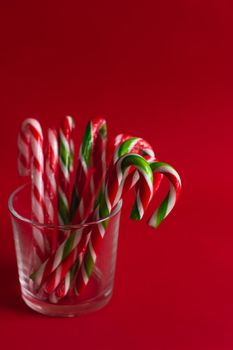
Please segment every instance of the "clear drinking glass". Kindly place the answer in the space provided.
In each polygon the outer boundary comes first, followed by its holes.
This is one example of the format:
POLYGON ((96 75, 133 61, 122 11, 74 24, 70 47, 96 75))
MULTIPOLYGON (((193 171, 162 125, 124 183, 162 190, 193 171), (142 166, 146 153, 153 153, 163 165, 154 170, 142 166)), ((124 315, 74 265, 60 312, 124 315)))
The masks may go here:
MULTIPOLYGON (((18 270, 22 296, 25 303, 32 309, 43 314, 53 316, 76 316, 94 311, 101 308, 108 303, 112 295, 115 270, 117 247, 121 208, 121 201, 117 206, 110 216, 105 219, 80 225, 58 226, 44 225, 33 222, 30 218, 31 213, 30 184, 18 188, 10 197, 8 205, 10 209, 16 251, 18 270), (32 280, 31 276, 34 271, 38 270, 42 262, 37 256, 35 246, 35 241, 33 237, 39 229, 45 239, 51 240, 55 231, 57 235, 57 246, 74 232, 77 235, 82 234, 84 228, 91 232, 96 225, 103 221, 108 222, 106 232, 99 248, 96 262, 88 283, 78 297, 74 292, 75 288, 75 284, 71 282, 70 288, 66 296, 60 299, 51 297, 52 294, 48 294, 32 280)), ((73 281, 75 281, 75 277, 80 271, 76 266, 76 275, 73 273, 73 281)))

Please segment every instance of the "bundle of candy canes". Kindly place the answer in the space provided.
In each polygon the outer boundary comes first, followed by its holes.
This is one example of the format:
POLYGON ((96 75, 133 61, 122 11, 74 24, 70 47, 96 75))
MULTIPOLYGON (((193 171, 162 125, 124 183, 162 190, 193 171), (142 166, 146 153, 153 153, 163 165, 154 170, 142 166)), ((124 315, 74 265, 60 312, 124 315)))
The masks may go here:
POLYGON ((101 118, 95 118, 89 121, 83 136, 76 165, 74 150, 73 130, 75 125, 71 116, 65 116, 61 123, 59 130, 52 128, 47 131, 46 143, 40 123, 35 119, 30 118, 23 121, 18 138, 18 170, 20 175, 31 177, 31 216, 34 223, 32 230, 35 261, 30 278, 33 288, 54 304, 70 293, 78 296, 88 283, 96 262, 106 230, 108 221, 103 221, 91 228, 87 224, 76 230, 61 229, 73 224, 80 224, 108 217, 119 202, 130 189, 134 188, 136 194, 131 216, 133 220, 140 220, 144 215, 149 204, 158 191, 162 178, 167 178, 169 185, 169 191, 164 199, 151 216, 148 221, 149 226, 156 228, 171 211, 175 205, 181 189, 181 180, 176 170, 168 164, 158 161, 150 144, 141 138, 121 134, 117 136, 112 143, 107 140, 107 132, 106 121, 101 118), (37 223, 54 227, 48 234, 44 234, 43 226, 37 223), (71 189, 71 174, 75 169, 74 183, 71 189), (111 150, 107 158, 107 149, 111 150))

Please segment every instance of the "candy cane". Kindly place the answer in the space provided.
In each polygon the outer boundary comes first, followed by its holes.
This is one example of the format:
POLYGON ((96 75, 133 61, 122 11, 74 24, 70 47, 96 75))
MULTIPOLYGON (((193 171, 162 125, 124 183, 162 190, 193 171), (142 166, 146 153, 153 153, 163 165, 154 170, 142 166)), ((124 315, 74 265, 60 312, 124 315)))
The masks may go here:
MULTIPOLYGON (((48 139, 47 156, 45 162, 45 223, 50 224, 57 224, 57 183, 58 161, 58 140, 57 131, 54 129, 48 129, 48 139)), ((49 229, 49 233, 51 244, 51 249, 53 253, 56 250, 57 244, 57 229, 49 229)))
POLYGON ((69 204, 70 198, 70 162, 72 158, 72 152, 70 144, 71 140, 71 134, 74 127, 74 123, 72 117, 66 116, 63 120, 59 132, 59 142, 60 140, 59 149, 59 177, 58 200, 58 206, 59 220, 59 224, 63 225, 69 223, 69 216, 70 216, 69 212, 70 208, 69 204))
MULTIPOLYGON (((116 150, 111 163, 110 170, 121 156, 130 152, 133 151, 147 155, 148 160, 152 160, 155 159, 155 156, 151 146, 144 140, 140 138, 134 138, 127 135, 121 134, 119 142, 126 140, 121 144, 117 146, 116 141, 115 144, 116 150)), ((69 280, 71 284, 71 279, 65 274, 69 274, 69 269, 74 262, 77 256, 75 249, 66 260, 68 261, 62 263, 50 276, 44 287, 45 292, 51 294, 58 285, 60 280, 64 279, 61 283, 63 286, 66 280, 66 287, 69 280)), ((125 194, 138 180, 139 178, 138 172, 133 172, 128 176, 129 167, 124 174, 126 181, 122 181, 121 186, 121 190, 118 191, 120 197, 123 190, 125 194)), ((107 177, 107 181, 111 171, 109 171, 107 177)), ((63 292, 68 289, 62 288, 63 292)), ((82 259, 80 256, 79 258, 80 262, 82 259)), ((116 199, 117 202, 120 199, 116 199)))
MULTIPOLYGON (((100 189, 101 183, 106 171, 106 121, 101 118, 95 118, 88 123, 80 150, 79 164, 77 169, 76 184, 73 193, 73 198, 71 204, 71 214, 73 222, 78 223, 85 222, 93 208, 96 197, 100 189), (85 181, 84 189, 78 188, 81 186, 79 182, 84 183, 85 181), (75 215, 76 206, 79 205, 75 215), (95 170, 91 173, 91 169, 95 170)), ((72 281, 69 270, 78 258, 80 262, 82 258, 82 250, 81 253, 78 245, 62 263, 49 277, 43 287, 46 292, 50 294, 56 289, 59 283, 66 286, 66 288, 58 288, 59 291, 68 292, 68 281, 72 281)), ((88 237, 84 231, 84 236, 81 240, 80 245, 87 245, 88 237)))
POLYGON ((67 273, 65 277, 59 285, 54 292, 49 295, 49 301, 52 303, 56 303, 61 299, 65 297, 71 289, 71 286, 73 282, 75 276, 78 270, 80 265, 80 261, 79 258, 78 258, 73 265, 69 272, 70 273, 67 273))
POLYGON ((169 165, 165 163, 161 162, 154 162, 150 164, 152 170, 154 174, 158 174, 156 173, 163 174, 168 180, 170 185, 170 189, 167 195, 159 207, 153 214, 150 218, 148 222, 149 226, 156 228, 160 225, 161 221, 167 217, 170 212, 171 212, 175 205, 179 196, 181 188, 181 180, 179 175, 175 169, 169 165))
MULTIPOLYGON (((129 135, 123 134, 119 134, 115 139, 114 146, 115 144, 115 150, 113 158, 109 167, 111 169, 118 159, 125 154, 132 152, 134 153, 141 154, 147 161, 151 162, 156 159, 155 154, 151 146, 148 142, 141 138, 133 137, 129 135)), ((139 175, 137 171, 130 172, 130 167, 127 171, 128 176, 125 176, 125 182, 122 182, 122 190, 126 193, 129 189, 133 187, 139 179, 139 175)))
MULTIPOLYGON (((178 173, 172 167, 167 164, 159 162, 154 162, 150 165, 155 177, 156 175, 158 178, 164 175, 168 178, 171 183, 171 190, 167 196, 163 203, 157 211, 159 214, 160 222, 162 218, 161 215, 162 214, 167 216, 174 206, 175 202, 177 200, 180 190, 180 186, 181 182, 178 173), (175 190, 176 199, 174 201, 174 192, 175 190), (168 209, 164 211, 165 207, 168 209)), ((57 301, 68 293, 69 288, 67 287, 71 286, 72 280, 71 275, 74 276, 71 272, 66 273, 66 271, 70 266, 66 264, 59 265, 59 274, 64 278, 55 292, 53 298, 53 302, 57 301)), ((55 288, 52 288, 57 284, 53 285, 53 283, 47 284, 47 289, 44 290, 48 293, 53 292, 55 288)), ((90 253, 91 251, 96 259, 96 252, 93 253, 93 247, 89 242, 88 248, 90 253)), ((72 254, 66 259, 70 259, 72 255, 75 261, 76 254, 75 256, 75 249, 72 254)), ((138 219, 138 213, 137 211, 136 216, 132 215, 133 219, 138 219)), ((120 185, 118 191, 122 192, 123 186, 120 185)), ((115 199, 114 204, 119 200, 119 194, 115 199)), ((79 255, 79 264, 82 260, 79 255)), ((82 274, 85 274, 85 271, 82 271, 82 274)), ((74 262, 71 260, 69 261, 72 263, 74 262)), ((154 227, 152 222, 151 226, 154 227)), ((82 265, 82 269, 85 267, 82 265)), ((78 283, 83 283, 83 281, 81 282, 78 283)), ((113 188, 111 185, 111 189, 113 188)), ((79 277, 79 279, 83 279, 79 277)), ((81 288, 83 288, 83 284, 81 288)))
POLYGON ((105 174, 106 168, 106 121, 101 118, 93 118, 87 125, 80 149, 77 169, 71 204, 71 218, 73 222, 78 223, 84 222, 89 214, 103 178, 105 174))
POLYGON ((77 254, 84 250, 86 242, 90 233, 90 227, 83 227, 85 228, 78 229, 70 233, 69 237, 65 239, 65 241, 57 248, 56 252, 50 255, 40 266, 40 267, 31 274, 30 277, 35 283, 38 287, 42 285, 48 277, 55 270, 59 267, 60 263, 64 261, 69 257, 69 259, 72 259, 71 253, 76 254, 77 253, 72 251, 76 248, 78 249, 77 254))
POLYGON ((74 155, 75 151, 74 146, 74 141, 71 137, 70 144, 70 154, 69 169, 70 173, 72 173, 74 169, 74 155))
MULTIPOLYGON (((32 214, 32 218, 35 222, 44 223, 44 182, 43 178, 44 170, 43 141, 43 135, 41 127, 38 121, 32 118, 29 118, 23 121, 18 137, 18 171, 21 176, 28 176, 31 172, 31 192, 32 214)), ((33 236, 37 255, 40 260, 44 260, 48 247, 46 243, 46 240, 41 231, 38 227, 33 226, 33 236)))
MULTIPOLYGON (((116 163, 106 184, 104 195, 101 200, 98 214, 98 218, 106 218, 111 212, 112 208, 116 205, 119 197, 118 192, 122 192, 121 185, 122 181, 124 181, 124 175, 128 168, 132 166, 136 168, 140 174, 139 186, 137 191, 136 200, 130 216, 136 219, 141 219, 153 195, 153 174, 149 164, 142 156, 135 154, 128 154, 121 157, 116 163)), ((77 279, 76 288, 76 293, 79 294, 88 282, 96 260, 101 242, 104 237, 108 223, 106 220, 94 226, 84 257, 77 279)))
MULTIPOLYGON (((81 146, 76 176, 75 184, 72 197, 71 206, 71 218, 73 222, 78 223, 84 222, 88 217, 93 206, 95 198, 100 188, 101 183, 106 171, 106 121, 101 118, 93 118, 88 124, 86 128, 81 146), (94 169, 93 173, 90 173, 91 169, 94 169)), ((61 266, 54 270, 43 287, 47 293, 52 293, 66 274, 77 258, 82 259, 79 255, 81 250, 78 244, 76 249, 70 253, 61 266)), ((80 242, 80 246, 87 244, 88 236, 84 231, 84 236, 80 242)))

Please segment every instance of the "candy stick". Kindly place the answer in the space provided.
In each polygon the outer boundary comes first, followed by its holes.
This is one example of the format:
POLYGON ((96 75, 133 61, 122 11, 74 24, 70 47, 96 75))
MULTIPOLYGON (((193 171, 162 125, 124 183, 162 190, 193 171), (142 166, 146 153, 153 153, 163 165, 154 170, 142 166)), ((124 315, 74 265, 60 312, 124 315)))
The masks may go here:
POLYGON ((175 169, 169 165, 165 163, 159 162, 154 162, 150 164, 152 170, 154 174, 158 174, 156 173, 163 174, 168 180, 170 185, 170 189, 169 192, 161 204, 156 210, 150 218, 148 222, 149 226, 156 228, 160 225, 161 221, 167 217, 170 212, 171 212, 175 205, 179 196, 181 188, 181 180, 179 175, 175 169))
POLYGON ((91 150, 90 161, 90 165, 92 166, 93 172, 91 175, 90 179, 87 183, 81 196, 78 208, 75 216, 72 222, 85 222, 91 211, 92 211, 95 199, 100 188, 100 186, 106 171, 106 122, 104 119, 96 118, 89 123, 91 123, 92 137, 93 142, 91 150))
MULTIPOLYGON (((73 264, 78 255, 76 251, 78 248, 78 246, 72 250, 69 256, 64 260, 62 262, 51 274, 48 279, 45 283, 43 287, 46 293, 52 293, 58 285, 58 283, 64 284, 64 280, 63 282, 61 278, 65 278, 65 274, 70 272, 68 272, 70 268, 73 264)), ((145 154, 148 149, 147 153, 149 154, 148 159, 155 159, 154 153, 151 147, 147 142, 140 138, 130 138, 129 140, 127 136, 127 140, 116 150, 113 163, 121 156, 126 153, 135 149, 136 151, 145 154)), ((124 187, 124 191, 132 187, 132 180, 129 181, 129 185, 127 187, 127 179, 124 187)), ((125 176, 126 176, 128 172, 126 169, 125 176)), ((121 186, 123 189, 123 181, 121 186)), ((78 258, 81 260, 81 257, 78 258)))
POLYGON ((71 251, 69 255, 65 258, 63 258, 62 263, 50 274, 48 278, 45 282, 43 286, 43 289, 46 293, 51 294, 57 287, 63 279, 64 278, 65 278, 67 273, 77 260, 78 259, 79 260, 85 249, 90 235, 90 232, 91 228, 86 228, 86 232, 81 233, 84 234, 80 240, 80 242, 76 247, 76 248, 71 251), (87 233, 87 230, 89 230, 89 233, 87 233))
MULTIPOLYGON (((130 216, 136 219, 141 219, 153 195, 153 174, 149 164, 144 158, 136 154, 126 154, 117 161, 112 170, 106 185, 104 195, 101 199, 98 214, 99 219, 109 216, 113 207, 117 204, 115 200, 119 198, 118 191, 122 192, 121 183, 125 180, 124 175, 128 168, 132 166, 136 168, 140 175, 139 186, 137 190, 136 200, 130 216)), ((84 257, 77 279, 76 288, 76 293, 79 294, 88 282, 96 260, 99 250, 100 243, 104 237, 108 223, 108 221, 103 221, 93 227, 93 228, 84 257)))
MULTIPOLYGON (((139 153, 147 154, 148 160, 156 159, 154 153, 150 145, 144 140, 140 138, 133 138, 127 135, 121 135, 120 141, 125 140, 116 150, 112 161, 110 167, 111 168, 121 156, 134 150, 139 153)), ((59 282, 64 277, 66 272, 69 276, 69 269, 75 261, 74 259, 78 256, 75 252, 76 247, 71 253, 69 257, 66 259, 67 261, 62 263, 49 277, 45 284, 44 289, 47 293, 52 293, 57 286, 59 282)), ((138 180, 139 176, 138 172, 133 172, 128 177, 128 168, 124 175, 126 178, 126 182, 122 181, 121 185, 121 189, 119 192, 119 198, 123 189, 125 194, 138 180)), ((64 285, 64 280, 60 283, 64 285)), ((80 262, 81 261, 81 257, 79 257, 80 262)), ((117 202, 120 199, 116 199, 117 202)), ((107 175, 108 180, 109 175, 107 175)))
MULTIPOLYGON (((152 216, 148 224, 153 227, 157 227, 160 223, 170 212, 173 208, 179 195, 180 191, 181 182, 178 174, 175 169, 168 165, 168 164, 156 162, 152 162, 150 166, 154 173, 154 177, 156 180, 156 185, 154 186, 154 190, 157 190, 160 184, 163 174, 169 179, 170 185, 170 191, 161 205, 152 216)), ((76 289, 76 293, 79 294, 83 289, 88 282, 97 257, 97 250, 93 248, 96 246, 96 238, 91 235, 91 239, 88 245, 87 252, 84 257, 84 262, 81 267, 81 270, 78 276, 77 284, 76 289)), ((142 209, 138 210, 136 205, 131 214, 131 218, 136 219, 140 219, 144 212, 142 209)), ((100 231, 96 230, 97 233, 96 237, 101 237, 97 235, 100 231)), ((108 211, 104 211, 106 216, 108 211)), ((106 230, 102 229, 102 234, 106 230)), ((105 201, 109 204, 110 200, 105 201)), ((121 148, 123 149, 127 143, 121 148)), ((119 200, 119 195, 117 200, 119 200)), ((114 203, 116 203, 116 198, 114 203)))
MULTIPOLYGON (((104 119, 99 118, 95 118, 88 123, 80 150, 80 155, 76 178, 76 185, 72 195, 76 196, 78 191, 76 189, 77 183, 79 183, 78 190, 80 185, 85 182, 84 190, 79 192, 79 196, 72 200, 71 209, 72 216, 74 215, 75 207, 79 201, 78 209, 75 216, 73 219, 74 222, 82 222, 86 220, 93 206, 95 198, 99 190, 101 182, 105 174, 106 168, 106 122, 104 119), (91 166, 95 169, 89 180, 88 180, 89 173, 91 166)), ((52 293, 72 266, 78 257, 78 252, 80 255, 80 247, 78 245, 55 271, 51 274, 43 287, 47 293, 52 293)), ((86 243, 88 238, 85 232, 84 237, 80 244, 83 244, 83 239, 86 243)))
MULTIPOLYGON (((57 183, 58 161, 58 140, 57 131, 54 129, 48 129, 48 141, 47 156, 45 162, 45 223, 50 224, 57 224, 57 183)), ((52 237, 50 237, 51 243, 51 249, 53 253, 56 250, 57 244, 57 231, 51 229, 52 237)))
POLYGON ((80 202, 81 195, 84 188, 85 187, 88 176, 88 172, 91 162, 92 139, 92 131, 91 122, 89 122, 86 127, 81 146, 80 147, 78 162, 77 169, 75 177, 75 181, 72 194, 70 212, 70 218, 72 222, 78 206, 80 202))
MULTIPOLYGON (((65 240, 57 249, 55 253, 51 255, 43 262, 38 269, 31 274, 30 278, 35 282, 37 286, 39 286, 44 283, 44 282, 49 275, 52 274, 55 269, 59 266, 61 262, 65 260, 74 249, 78 246, 78 250, 77 253, 80 253, 85 247, 88 236, 90 233, 90 227, 83 227, 82 229, 78 229, 72 232, 69 237, 65 239, 65 240)), ((70 259, 73 257, 71 255, 70 259)))
POLYGON ((106 153, 105 149, 106 141, 106 121, 101 118, 93 118, 87 125, 80 149, 77 169, 74 187, 72 195, 71 206, 71 218, 72 222, 79 223, 85 220, 89 214, 90 209, 93 204, 94 199, 97 193, 106 170, 106 153))
POLYGON ((71 137, 70 144, 70 154, 69 167, 69 171, 72 172, 73 172, 74 168, 74 151, 75 153, 74 146, 74 141, 71 137))
MULTIPOLYGON (((57 268, 49 277, 45 283, 43 287, 45 292, 49 294, 53 292, 58 285, 58 283, 64 284, 64 280, 61 280, 67 278, 66 274, 69 274, 69 270, 75 261, 78 255, 76 251, 79 247, 73 249, 70 254, 57 268)), ((147 154, 148 160, 156 159, 154 153, 150 145, 144 140, 140 138, 130 138, 127 136, 123 136, 127 140, 121 144, 115 152, 114 158, 111 166, 113 166, 114 162, 116 163, 117 159, 128 152, 134 150, 143 154, 147 154)), ((129 177, 130 177, 130 181, 127 182, 128 178, 126 180, 126 182, 122 181, 120 194, 124 187, 124 193, 134 185, 133 179, 135 178, 135 174, 131 173, 129 177)), ((128 173, 128 168, 124 174, 126 178, 128 173)), ((81 261, 81 256, 79 256, 79 260, 81 261)), ((138 177, 135 179, 138 180, 138 177)), ((122 137, 121 140, 124 138, 122 137)))
POLYGON ((63 120, 59 132, 59 177, 58 200, 58 210, 59 224, 63 225, 69 223, 69 203, 70 197, 69 199, 70 187, 70 162, 72 158, 72 151, 70 146, 71 138, 71 134, 74 127, 74 123, 72 118, 70 116, 66 116, 63 120))
MULTIPOLYGON (((41 127, 38 121, 32 118, 29 118, 23 121, 18 138, 18 171, 21 176, 28 176, 31 172, 31 190, 32 220, 40 223, 44 223, 44 179, 43 181, 44 167, 43 142, 43 135, 41 127)), ((40 261, 45 259, 46 252, 49 248, 45 238, 42 233, 37 227, 33 226, 33 235, 36 253, 40 261)))
MULTIPOLYGON (((77 172, 77 179, 80 186, 84 182, 86 174, 86 166, 83 166, 85 160, 86 164, 90 166, 92 159, 92 153, 91 140, 96 140, 97 135, 100 135, 102 139, 106 138, 106 123, 103 119, 97 118, 99 119, 95 119, 89 123, 86 129, 83 143, 80 150, 82 157, 79 158, 79 162, 77 172)), ((42 284, 47 277, 53 272, 66 257, 62 252, 64 248, 60 247, 57 252, 56 257, 52 257, 42 265, 40 269, 32 274, 32 277, 38 285, 42 284), (54 258, 56 263, 52 262, 54 258)), ((86 229, 84 229, 84 238, 79 238, 82 236, 81 231, 77 232, 78 241, 76 240, 78 246, 79 239, 80 241, 80 246, 76 247, 79 253, 85 245, 87 240, 87 236, 86 229)), ((48 286, 55 286, 54 281, 58 281, 57 280, 55 273, 51 275, 50 281, 48 281, 48 286)), ((73 252, 69 258, 68 262, 74 262, 74 257, 77 257, 77 252, 73 252)), ((71 235, 71 239, 67 241, 67 247, 69 246, 70 249, 69 252, 72 252, 73 248, 72 244, 69 244, 69 241, 72 240, 73 235, 71 235)), ((103 173, 105 172, 104 165, 104 155, 101 162, 102 172, 103 173)), ((94 186, 98 183, 99 179, 96 177, 94 177, 94 186)), ((104 148, 96 147, 96 148, 104 154, 104 148)), ((61 269, 56 272, 59 274, 61 269)), ((72 204, 71 206, 71 213, 72 211, 72 204)), ((46 285, 44 288, 46 289, 46 285)), ((74 203, 74 201, 71 202, 74 203)), ((66 264, 63 265, 66 266, 66 264)))
POLYGON ((70 270, 66 275, 65 277, 59 285, 54 292, 49 295, 49 301, 53 303, 57 303, 58 301, 66 296, 71 289, 72 282, 76 273, 77 273, 80 263, 79 259, 77 259, 70 270))

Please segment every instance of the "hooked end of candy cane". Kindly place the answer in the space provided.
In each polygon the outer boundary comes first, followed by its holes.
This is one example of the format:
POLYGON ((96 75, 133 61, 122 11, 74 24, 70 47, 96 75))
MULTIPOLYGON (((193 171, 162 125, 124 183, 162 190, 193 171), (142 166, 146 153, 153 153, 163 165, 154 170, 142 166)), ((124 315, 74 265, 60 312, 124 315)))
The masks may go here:
POLYGON ((162 219, 159 219, 156 211, 150 218, 147 222, 148 226, 149 226, 156 229, 157 228, 160 226, 162 219))
POLYGON ((172 210, 174 207, 174 203, 169 209, 169 196, 167 196, 160 206, 152 215, 148 221, 148 225, 153 228, 158 228, 163 220, 165 219, 172 210))

